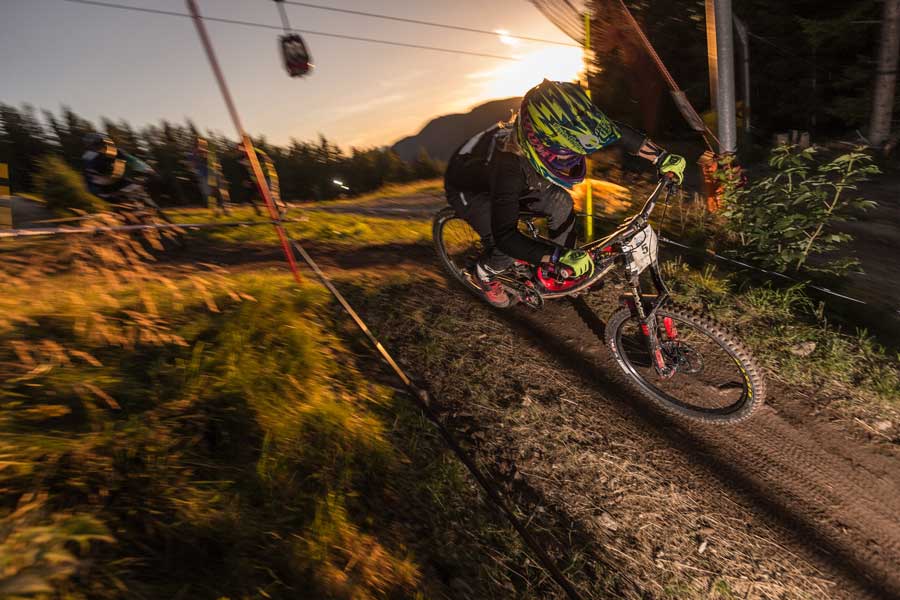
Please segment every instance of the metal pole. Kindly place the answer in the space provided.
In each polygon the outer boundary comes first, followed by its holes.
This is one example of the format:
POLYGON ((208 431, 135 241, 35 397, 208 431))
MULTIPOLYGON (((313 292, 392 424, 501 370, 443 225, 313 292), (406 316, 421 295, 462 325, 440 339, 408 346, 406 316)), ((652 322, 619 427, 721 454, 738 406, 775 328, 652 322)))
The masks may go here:
POLYGON ((734 67, 733 19, 731 0, 714 0, 718 87, 716 97, 719 145, 720 154, 735 153, 737 148, 736 105, 734 67))
POLYGON ((751 105, 750 82, 750 57, 749 38, 747 26, 741 19, 734 17, 734 24, 740 45, 741 65, 742 94, 743 98, 743 110, 744 114, 743 125, 745 133, 749 134, 751 127, 751 105))
MULTIPOLYGON (((585 221, 585 237, 587 242, 593 241, 593 205, 591 173, 591 164, 590 157, 586 157, 586 175, 585 182, 586 186, 585 207, 586 218, 585 221)), ((586 7, 584 15, 585 40, 584 45, 585 79, 586 92, 590 100, 591 96, 589 76, 590 60, 590 11, 586 7)))

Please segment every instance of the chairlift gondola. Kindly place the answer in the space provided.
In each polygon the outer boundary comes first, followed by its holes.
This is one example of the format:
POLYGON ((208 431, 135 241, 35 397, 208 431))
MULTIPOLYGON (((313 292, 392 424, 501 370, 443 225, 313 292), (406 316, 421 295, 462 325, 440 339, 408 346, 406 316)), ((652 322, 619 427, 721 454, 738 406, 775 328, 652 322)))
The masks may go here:
POLYGON ((280 46, 284 66, 290 77, 301 77, 308 74, 313 65, 306 45, 302 37, 291 29, 284 5, 284 0, 274 0, 278 6, 285 34, 280 37, 280 46))
POLYGON ((308 74, 313 65, 311 64, 308 50, 301 36, 295 33, 280 36, 282 56, 285 68, 291 77, 300 77, 308 74))

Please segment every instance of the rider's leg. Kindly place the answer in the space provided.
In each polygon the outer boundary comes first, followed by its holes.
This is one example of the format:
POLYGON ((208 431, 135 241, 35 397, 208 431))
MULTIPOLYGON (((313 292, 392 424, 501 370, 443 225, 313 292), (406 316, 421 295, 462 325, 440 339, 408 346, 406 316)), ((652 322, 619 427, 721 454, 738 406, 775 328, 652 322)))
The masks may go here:
POLYGON ((270 193, 273 203, 281 218, 284 218, 287 212, 287 207, 286 203, 282 199, 280 193, 280 188, 276 185, 274 186, 270 185, 270 193))
POLYGON ((480 236, 484 252, 479 262, 495 273, 502 272, 514 264, 514 259, 497 249, 493 239, 491 228, 491 212, 490 195, 486 193, 471 195, 464 193, 450 193, 448 197, 448 202, 456 211, 459 216, 465 220, 480 236))
POLYGON ((258 192, 254 189, 252 189, 247 197, 248 202, 250 203, 253 208, 254 212, 258 217, 263 215, 259 205, 264 203, 260 197, 260 202, 257 202, 258 196, 258 192))
POLYGON ((574 247, 575 241, 575 215, 573 201, 568 192, 558 186, 550 185, 547 189, 536 195, 523 198, 521 203, 524 208, 546 215, 548 219, 549 233, 551 240, 556 243, 569 248, 574 247))
POLYGON ((514 264, 514 259, 503 253, 496 248, 491 230, 491 212, 490 195, 485 193, 473 195, 463 193, 448 193, 448 202, 456 211, 459 216, 468 222, 480 237, 483 245, 484 251, 477 264, 475 275, 487 301, 491 304, 498 307, 507 307, 510 303, 510 299, 500 282, 495 279, 496 275, 504 271, 514 264))

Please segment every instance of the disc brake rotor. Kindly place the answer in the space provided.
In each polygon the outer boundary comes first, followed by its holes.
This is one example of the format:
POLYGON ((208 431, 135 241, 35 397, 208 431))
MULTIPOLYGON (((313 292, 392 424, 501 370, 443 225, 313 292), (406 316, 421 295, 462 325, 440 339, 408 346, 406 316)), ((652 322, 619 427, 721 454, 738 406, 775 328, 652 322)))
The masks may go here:
POLYGON ((688 374, 695 374, 700 373, 703 369, 704 364, 702 355, 687 344, 680 341, 668 341, 662 343, 660 346, 667 365, 674 367, 677 372, 688 374))

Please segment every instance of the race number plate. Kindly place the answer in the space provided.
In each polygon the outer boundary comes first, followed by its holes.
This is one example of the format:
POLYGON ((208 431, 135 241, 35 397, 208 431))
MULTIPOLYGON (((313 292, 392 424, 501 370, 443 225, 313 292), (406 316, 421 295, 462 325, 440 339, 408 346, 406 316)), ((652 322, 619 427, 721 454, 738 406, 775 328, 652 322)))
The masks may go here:
POLYGON ((626 253, 628 271, 633 274, 638 274, 642 272, 652 264, 656 262, 658 255, 658 239, 656 234, 649 225, 634 236, 623 248, 626 253))

